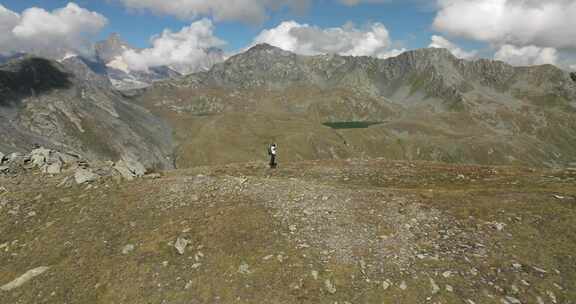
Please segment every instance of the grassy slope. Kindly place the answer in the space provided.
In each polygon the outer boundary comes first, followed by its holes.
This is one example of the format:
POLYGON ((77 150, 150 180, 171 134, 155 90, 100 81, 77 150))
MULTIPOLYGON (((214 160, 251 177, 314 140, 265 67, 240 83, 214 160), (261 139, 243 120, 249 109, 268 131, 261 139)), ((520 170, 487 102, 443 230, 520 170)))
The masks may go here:
POLYGON ((55 187, 64 176, 48 177, 32 174, 11 178, 0 177, 0 185, 7 190, 0 192, 0 286, 33 268, 50 265, 50 270, 16 290, 0 293, 0 303, 388 303, 420 303, 424 302, 461 303, 468 299, 478 303, 498 303, 506 295, 527 303, 536 303, 537 296, 549 303, 553 294, 559 303, 573 303, 576 299, 576 241, 573 232, 576 227, 576 173, 572 171, 548 171, 514 167, 453 166, 435 163, 349 160, 295 162, 270 172, 263 163, 250 163, 167 172, 162 179, 127 182, 103 180, 92 186, 55 187), (191 241, 184 255, 179 255, 171 245, 180 235, 191 241), (135 250, 124 255, 121 250, 128 244, 134 244, 135 250), (431 280, 442 290, 433 294, 431 280))
POLYGON ((575 153, 570 141, 574 132, 571 114, 558 111, 554 107, 534 106, 526 100, 522 109, 513 109, 514 101, 483 100, 466 112, 455 112, 438 109, 432 109, 433 105, 416 101, 398 105, 386 99, 360 95, 343 89, 329 90, 300 86, 278 91, 254 90, 193 89, 173 87, 158 87, 136 101, 168 122, 174 130, 178 147, 176 151, 177 167, 182 168, 201 165, 215 165, 233 162, 259 161, 266 156, 266 146, 272 142, 280 144, 282 161, 325 159, 377 157, 399 160, 424 160, 454 163, 497 164, 544 166, 566 165, 573 162, 575 153), (326 126, 326 122, 382 122, 363 129, 333 129, 326 126))

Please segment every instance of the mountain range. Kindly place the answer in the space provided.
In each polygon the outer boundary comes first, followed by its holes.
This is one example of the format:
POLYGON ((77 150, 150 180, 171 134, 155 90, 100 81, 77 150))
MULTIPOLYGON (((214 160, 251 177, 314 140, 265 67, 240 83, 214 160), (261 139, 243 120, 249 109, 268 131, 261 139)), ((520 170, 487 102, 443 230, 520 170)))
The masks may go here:
POLYGON ((137 158, 150 168, 186 167, 266 159, 265 146, 275 141, 280 147, 280 162, 311 159, 360 158, 383 158, 403 160, 424 160, 461 163, 551 166, 573 166, 576 161, 576 76, 551 65, 514 67, 502 62, 483 59, 468 61, 456 58, 448 50, 431 48, 410 51, 389 59, 332 55, 302 56, 265 44, 257 45, 220 63, 211 62, 199 72, 184 76, 171 67, 141 75, 124 72, 119 52, 130 47, 117 36, 112 36, 106 42, 96 45, 97 61, 72 56, 60 62, 27 56, 10 60, 0 67, 0 109, 2 137, 0 151, 7 153, 35 143, 76 151, 89 157, 103 159, 137 158), (146 83, 136 90, 118 91, 127 83, 146 83))

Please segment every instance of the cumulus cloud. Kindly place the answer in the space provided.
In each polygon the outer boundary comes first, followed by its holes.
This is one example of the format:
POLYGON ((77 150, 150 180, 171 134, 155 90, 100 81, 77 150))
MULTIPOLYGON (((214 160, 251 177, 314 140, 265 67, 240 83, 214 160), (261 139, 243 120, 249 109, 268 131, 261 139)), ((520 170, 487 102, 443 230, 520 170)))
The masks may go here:
POLYGON ((431 48, 443 48, 447 49, 455 56, 462 59, 471 59, 477 56, 477 51, 466 51, 462 49, 452 42, 445 38, 434 34, 431 38, 431 44, 428 46, 431 48))
POLYGON ((288 7, 297 10, 302 10, 309 5, 310 0, 236 0, 232 1, 228 0, 172 0, 168 1, 164 0, 120 0, 127 8, 138 10, 148 10, 158 14, 175 16, 179 18, 188 20, 196 18, 200 16, 209 16, 218 21, 228 20, 239 21, 250 23, 260 23, 266 19, 269 10, 276 10, 284 7, 288 7))
POLYGON ((438 0, 439 9, 433 25, 436 30, 452 35, 485 42, 500 46, 506 44, 521 46, 528 46, 533 45, 545 48, 576 48, 576 23, 576 2, 572 0, 549 0, 545 1, 537 0, 438 0))
POLYGON ((254 44, 261 43, 267 43, 286 50, 305 55, 330 54, 336 54, 354 56, 372 56, 381 58, 385 58, 397 55, 405 50, 392 49, 389 32, 383 24, 379 23, 374 23, 363 29, 359 29, 351 23, 346 24, 342 27, 328 28, 325 29, 305 24, 300 24, 294 21, 287 21, 274 28, 262 31, 254 40, 254 44))
POLYGON ((1 46, 8 47, 14 38, 12 31, 15 26, 19 23, 20 16, 14 12, 9 10, 0 4, 0 51, 2 51, 1 46))
POLYGON ((363 3, 387 3, 391 1, 392 0, 340 0, 341 3, 346 5, 351 6, 357 5, 363 3))
POLYGON ((557 64, 558 58, 558 53, 556 49, 552 48, 542 48, 534 46, 518 47, 511 45, 503 45, 496 53, 494 57, 496 60, 500 60, 518 66, 524 66, 546 64, 557 64))
POLYGON ((213 23, 207 19, 203 19, 183 28, 178 32, 173 32, 170 30, 165 30, 162 34, 151 39, 152 47, 150 48, 138 51, 134 50, 129 50, 123 53, 122 57, 130 70, 145 71, 152 67, 163 66, 175 66, 184 65, 189 69, 193 70, 197 67, 201 66, 209 59, 210 55, 207 50, 213 47, 219 47, 226 43, 214 36, 213 29, 213 23))
POLYGON ((85 53, 88 45, 87 35, 98 33, 108 22, 106 18, 98 13, 89 11, 73 3, 70 3, 65 7, 49 12, 43 9, 34 7, 27 9, 20 14, 11 11, 0 5, 0 52, 30 52, 40 54, 50 54, 57 49, 66 50, 73 50, 85 53))

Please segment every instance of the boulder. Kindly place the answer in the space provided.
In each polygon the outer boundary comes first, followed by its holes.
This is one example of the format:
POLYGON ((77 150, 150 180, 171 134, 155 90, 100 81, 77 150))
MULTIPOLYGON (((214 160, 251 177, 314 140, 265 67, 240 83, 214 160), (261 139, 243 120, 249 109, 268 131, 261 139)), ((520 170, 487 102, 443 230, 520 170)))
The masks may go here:
POLYGON ((26 164, 26 163, 30 158, 31 157, 23 154, 24 153, 17 152, 13 152, 15 153, 12 153, 7 157, 9 162, 13 164, 22 166, 26 164))
POLYGON ((43 172, 47 174, 60 174, 62 171, 63 162, 58 159, 54 160, 52 160, 43 167, 43 172))
POLYGON ((4 153, 0 152, 0 164, 1 166, 4 161, 6 156, 4 153))
POLYGON ((82 184, 95 181, 99 179, 101 177, 100 176, 87 169, 80 168, 76 170, 74 177, 77 184, 82 184))
POLYGON ((0 174, 4 174, 9 172, 10 168, 7 166, 0 166, 0 174))
POLYGON ((61 159, 61 161, 65 164, 72 164, 77 163, 79 162, 81 158, 79 155, 67 152, 57 152, 57 157, 61 159))
POLYGON ((46 164, 51 155, 53 151, 45 148, 40 147, 42 148, 38 148, 31 151, 30 158, 31 161, 34 166, 41 168, 46 164))
POLYGON ((146 168, 138 161, 130 157, 126 157, 119 161, 114 165, 114 169, 120 173, 125 179, 129 180, 133 180, 134 178, 138 178, 143 177, 146 173, 146 168))
POLYGON ((2 286, 0 286, 0 290, 4 291, 4 292, 12 290, 17 288, 23 285, 27 282, 49 270, 50 267, 43 266, 41 267, 35 268, 28 271, 19 277, 8 283, 2 286))

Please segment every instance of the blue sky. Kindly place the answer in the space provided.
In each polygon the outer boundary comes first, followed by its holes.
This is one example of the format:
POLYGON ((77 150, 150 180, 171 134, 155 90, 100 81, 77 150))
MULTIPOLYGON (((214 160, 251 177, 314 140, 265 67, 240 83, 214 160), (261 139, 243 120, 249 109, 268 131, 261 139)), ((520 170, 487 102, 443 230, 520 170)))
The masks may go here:
POLYGON ((553 64, 576 71, 576 1, 567 0, 342 0, 78 0, 71 3, 67 0, 0 0, 0 53, 42 50, 57 46, 79 51, 87 46, 86 38, 89 32, 92 41, 106 38, 110 33, 117 32, 133 46, 143 49, 138 53, 127 53, 123 58, 130 67, 145 69, 154 64, 192 63, 203 59, 201 51, 213 46, 221 47, 229 54, 242 50, 255 42, 266 42, 299 54, 310 55, 328 53, 357 56, 391 57, 410 49, 429 47, 448 48, 455 56, 465 59, 487 58, 501 60, 516 65, 553 64), (298 11, 290 8, 296 3, 308 3, 307 9, 298 11), (156 35, 153 47, 149 41, 156 35), (31 7, 42 8, 30 12, 31 7), (172 32, 162 34, 166 28, 172 32))

